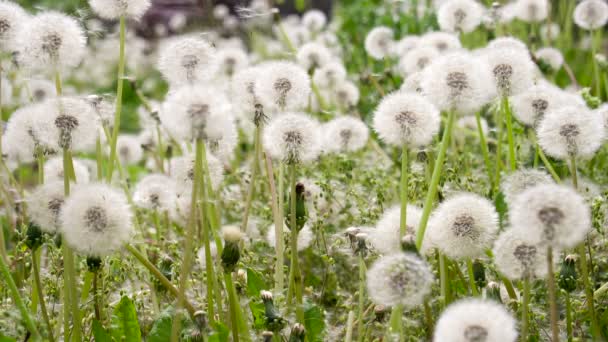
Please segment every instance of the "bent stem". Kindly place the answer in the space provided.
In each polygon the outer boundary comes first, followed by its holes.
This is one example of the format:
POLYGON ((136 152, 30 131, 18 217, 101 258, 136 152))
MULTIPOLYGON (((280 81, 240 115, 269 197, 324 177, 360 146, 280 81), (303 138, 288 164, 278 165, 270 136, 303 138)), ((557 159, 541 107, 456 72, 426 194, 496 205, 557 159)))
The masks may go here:
POLYGON ((444 130, 442 140, 433 171, 430 185, 426 197, 424 207, 416 237, 416 246, 419 251, 423 242, 425 232, 430 214, 436 195, 447 150, 451 137, 455 114, 455 110, 450 110, 448 113, 448 117, 445 129, 444 130))
POLYGON ((107 178, 109 183, 111 181, 114 169, 114 164, 116 160, 116 148, 118 135, 120 128, 122 106, 123 88, 123 82, 125 71, 125 47, 126 25, 126 19, 124 15, 120 15, 119 26, 119 56, 118 65, 116 105, 116 110, 114 120, 113 130, 110 143, 110 155, 108 167, 108 173, 107 178))
POLYGON ((406 234, 407 228, 406 224, 407 220, 408 186, 408 154, 409 152, 406 144, 403 144, 402 148, 401 169, 400 192, 401 209, 400 212, 400 236, 400 242, 406 234))
POLYGON ((549 246, 547 249, 547 268, 548 270, 547 275, 548 297, 550 308, 550 321, 552 340, 553 342, 559 341, 558 314, 557 309, 556 287, 555 284, 555 279, 553 265, 553 248, 549 246))

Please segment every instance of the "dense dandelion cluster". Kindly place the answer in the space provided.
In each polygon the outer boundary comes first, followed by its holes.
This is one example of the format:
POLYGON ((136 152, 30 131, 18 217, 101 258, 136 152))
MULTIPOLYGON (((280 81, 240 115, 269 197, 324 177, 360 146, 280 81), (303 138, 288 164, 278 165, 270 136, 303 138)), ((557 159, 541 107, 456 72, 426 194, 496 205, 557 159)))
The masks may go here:
POLYGON ((92 0, 81 2, 0 1, 0 313, 0 340, 63 341, 105 340, 146 341, 476 341, 605 341, 607 247, 608 81, 604 31, 608 22, 608 4, 603 0, 561 1, 535 0, 345 1, 324 4, 333 9, 310 7, 310 1, 293 1, 297 14, 284 12, 289 3, 256 0, 230 5, 168 5, 148 0, 92 0))

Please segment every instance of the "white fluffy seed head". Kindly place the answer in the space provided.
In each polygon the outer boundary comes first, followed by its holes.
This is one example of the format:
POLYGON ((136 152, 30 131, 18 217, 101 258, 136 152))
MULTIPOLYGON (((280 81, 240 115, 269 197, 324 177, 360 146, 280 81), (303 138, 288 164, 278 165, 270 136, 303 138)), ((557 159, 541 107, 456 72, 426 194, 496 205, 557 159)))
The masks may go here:
POLYGON ((105 184, 89 184, 76 187, 66 200, 61 213, 61 230, 64 241, 76 251, 82 254, 92 256, 106 256, 117 250, 123 245, 128 242, 134 233, 131 210, 124 194, 121 190, 115 189, 105 184))
POLYGON ((462 193, 448 199, 441 203, 433 213, 429 221, 427 233, 431 240, 443 253, 452 258, 459 259, 483 257, 486 249, 490 248, 498 231, 498 216, 492 202, 478 195, 469 193, 462 193))
POLYGON ((360 92, 358 87, 352 82, 347 80, 342 80, 344 81, 338 83, 333 90, 332 97, 336 105, 343 109, 348 109, 354 106, 356 106, 359 101, 360 97, 360 92))
POLYGON ((343 116, 336 118, 323 125, 324 142, 323 149, 326 152, 353 152, 361 149, 366 145, 369 138, 369 130, 366 124, 359 119, 351 116, 343 116))
POLYGON ((535 52, 535 56, 537 59, 542 61, 551 67, 551 69, 555 71, 559 71, 564 63, 564 59, 563 55, 559 49, 549 47, 545 47, 540 49, 535 52))
POLYGON ((144 152, 139 139, 138 136, 132 135, 123 134, 123 135, 118 136, 116 146, 117 154, 120 161, 122 165, 131 165, 139 163, 144 157, 144 152))
POLYGON ((501 186, 502 191, 508 204, 513 204, 518 196, 526 190, 537 185, 548 184, 554 184, 554 182, 550 175, 545 171, 534 169, 520 169, 513 172, 503 175, 501 186))
POLYGON ((310 162, 317 158, 320 151, 321 139, 318 122, 307 115, 302 113, 288 113, 275 118, 269 123, 264 132, 264 145, 271 157, 282 161, 289 164, 310 162))
POLYGON ((300 46, 296 55, 296 59, 299 65, 308 70, 320 68, 328 64, 332 59, 332 55, 329 49, 324 45, 320 43, 314 42, 310 42, 300 46))
POLYGON ((160 50, 158 65, 158 69, 169 83, 173 87, 197 83, 211 79, 215 76, 219 66, 216 49, 202 37, 188 36, 185 37, 175 38, 168 42, 160 50))
POLYGON ((596 111, 604 120, 604 125, 607 131, 608 129, 608 103, 606 103, 597 108, 596 111))
POLYGON ((310 92, 310 79, 306 71, 300 66, 292 62, 283 61, 271 62, 264 64, 261 72, 261 76, 256 80, 255 87, 255 92, 265 111, 284 111, 299 110, 303 108, 307 105, 310 92))
MULTIPOLYGON (((204 245, 198 250, 197 255, 197 259, 201 268, 205 270, 206 264, 205 247, 204 245)), ((218 256, 218 249, 216 244, 214 240, 209 242, 209 248, 212 262, 216 260, 218 256)))
POLYGON ((443 54, 461 49, 461 44, 459 39, 456 35, 452 33, 442 32, 429 32, 422 36, 419 46, 430 46, 436 48, 439 52, 443 54))
POLYGON ((321 31, 325 26, 327 22, 327 18, 325 14, 321 11, 316 9, 311 9, 306 12, 302 17, 301 21, 303 26, 313 33, 321 31))
POLYGON ((237 243, 243 239, 245 235, 239 228, 239 227, 232 225, 227 225, 222 227, 221 231, 222 235, 224 241, 231 243, 237 243))
POLYGON ((173 212, 175 209, 175 204, 177 197, 175 180, 163 174, 149 174, 141 179, 136 185, 133 192, 133 201, 136 206, 145 209, 152 210, 156 210, 160 212, 173 212))
POLYGON ((553 157, 564 160, 572 156, 587 158, 593 156, 602 144, 605 132, 604 127, 604 121, 600 114, 590 110, 582 106, 568 106, 559 108, 547 113, 540 123, 537 130, 538 140, 540 145, 547 154, 553 157))
POLYGON ((243 113, 253 122, 255 114, 255 107, 259 102, 256 95, 255 88, 255 84, 257 79, 264 76, 259 66, 250 66, 237 72, 232 79, 231 85, 232 97, 235 107, 243 113))
POLYGON ((374 129, 379 135, 382 140, 389 144, 400 147, 405 144, 414 147, 424 146, 430 143, 439 130, 440 120, 440 116, 438 111, 430 102, 420 95, 409 93, 395 92, 384 97, 374 113, 373 125, 374 129))
POLYGON ((367 287, 370 297, 374 303, 391 307, 400 304, 407 308, 410 308, 422 304, 424 297, 430 293, 433 276, 427 263, 415 254, 409 253, 399 253, 380 257, 370 268, 367 272, 367 287))
POLYGON ((333 88, 339 83, 346 79, 346 69, 341 61, 333 61, 328 63, 327 63, 322 67, 315 70, 313 77, 315 84, 320 87, 329 88, 333 88))
POLYGON ((0 51, 7 52, 14 52, 18 47, 16 40, 17 33, 22 25, 24 25, 29 18, 29 16, 21 6, 10 1, 2 0, 0 3, 0 51))
POLYGON ((421 86, 426 97, 439 109, 443 111, 455 110, 458 114, 467 115, 471 114, 487 103, 491 96, 491 84, 492 80, 487 67, 483 66, 482 62, 467 53, 454 53, 449 55, 438 58, 425 70, 421 82, 421 86))
POLYGON ((421 84, 423 77, 423 72, 418 72, 411 74, 404 79, 403 83, 398 91, 409 93, 423 94, 423 90, 421 84))
POLYGON ((426 68, 435 59, 441 55, 436 48, 428 46, 422 46, 412 50, 400 59, 398 68, 401 73, 406 76, 419 72, 426 68))
POLYGON ((433 341, 438 342, 454 342, 487 341, 515 342, 518 335, 516 325, 516 321, 506 309, 501 304, 491 300, 473 299, 463 299, 448 306, 441 315, 435 328, 433 341))
POLYGON ((608 21, 608 5, 605 1, 599 0, 584 0, 577 5, 573 13, 574 21, 578 27, 588 30, 594 30, 603 27, 608 21))
POLYGON ((515 13, 516 17, 523 21, 530 22, 539 22, 544 20, 547 18, 549 11, 549 2, 546 0, 518 0, 515 4, 515 13))
POLYGON ((86 39, 84 31, 79 23, 72 17, 56 12, 44 12, 33 17, 27 21, 27 25, 22 25, 18 31, 16 37, 16 43, 18 47, 18 52, 17 59, 20 66, 34 70, 43 70, 55 68, 72 68, 77 66, 81 61, 86 52, 86 39))
POLYGON ((437 15, 438 22, 441 30, 451 32, 459 32, 468 33, 476 29, 481 23, 484 13, 483 7, 476 0, 450 0, 444 2, 439 8, 437 15))
MULTIPOLYGON (((177 185, 176 189, 179 194, 184 194, 192 190, 192 185, 195 175, 195 157, 193 153, 171 159, 170 163, 171 165, 171 177, 175 179, 177 185)), ((214 156, 210 153, 206 153, 207 165, 209 171, 212 188, 217 190, 219 185, 223 180, 223 173, 224 171, 222 163, 214 156)))
MULTIPOLYGON (((45 182, 50 182, 63 181, 64 177, 63 158, 55 156, 47 160, 44 165, 43 170, 44 170, 45 182)), ((88 168, 84 161, 85 160, 74 158, 72 161, 73 166, 77 183, 82 184, 89 183, 91 176, 88 168)))
POLYGON ((421 40, 422 39, 418 36, 409 35, 411 36, 405 36, 395 43, 393 51, 394 55, 398 57, 403 57, 411 51, 417 47, 421 40))
POLYGON ((207 127, 208 137, 207 142, 209 150, 222 162, 228 164, 234 157, 234 151, 238 143, 238 132, 236 123, 234 117, 227 113, 226 115, 214 117, 213 123, 207 127))
MULTIPOLYGON (((311 229, 309 225, 305 224, 303 228, 298 232, 297 250, 302 251, 309 247, 312 243, 314 237, 311 229)), ((275 226, 273 223, 268 229, 266 235, 266 240, 269 245, 274 248, 276 245, 276 233, 275 226)), ((283 236, 286 241, 288 241, 291 233, 288 227, 284 224, 283 231, 283 236)))
POLYGON ((115 105, 115 101, 112 97, 106 96, 91 95, 86 97, 87 102, 89 103, 94 111, 97 115, 99 122, 105 127, 109 128, 113 126, 114 122, 114 118, 116 110, 115 105))
POLYGON ((493 251, 494 261, 499 272, 511 280, 516 280, 526 278, 543 278, 547 273, 547 247, 529 241, 526 229, 521 227, 513 227, 500 234, 494 245, 493 251))
POLYGON ((557 39, 560 35, 561 29, 559 24, 555 23, 548 23, 544 24, 539 28, 540 36, 544 39, 548 41, 553 41, 557 39))
MULTIPOLYGON (((402 251, 400 240, 400 218, 401 214, 400 205, 395 205, 384 212, 377 223, 375 229, 368 230, 369 240, 375 250, 382 254, 387 255, 398 253, 402 251)), ((422 210, 418 207, 412 205, 408 205, 406 215, 406 235, 410 234, 415 236, 419 226, 420 219, 422 215, 422 210)), ((426 251, 425 244, 423 244, 422 251, 426 251)))
POLYGON ((484 51, 482 58, 486 62, 493 79, 495 88, 498 95, 503 97, 518 94, 529 89, 533 84, 533 78, 535 66, 528 53, 518 49, 495 49, 489 48, 484 51))
MULTIPOLYGON (((515 118, 525 125, 533 127, 538 125, 547 112, 553 111, 567 104, 563 99, 565 94, 561 91, 554 87, 549 85, 539 84, 532 87, 510 98, 510 105, 515 118)), ((571 95, 566 98, 571 99, 571 95)))
POLYGON ((54 83, 44 79, 31 79, 27 81, 25 86, 28 91, 21 91, 21 103, 24 105, 31 103, 37 103, 42 102, 47 99, 56 95, 56 89, 54 83))
POLYGON ((528 48, 524 42, 517 38, 508 36, 506 37, 502 37, 496 38, 489 42, 487 48, 492 49, 515 49, 527 52, 528 48))
POLYGON ((47 131, 41 131, 38 124, 45 115, 45 107, 39 104, 34 104, 22 107, 14 112, 11 116, 2 135, 2 151, 6 156, 8 160, 19 163, 27 163, 33 161, 35 157, 36 150, 40 149, 47 154, 53 154, 58 152, 51 147, 41 145, 39 136, 47 134, 47 131))
POLYGON ((225 47, 217 50, 217 59, 219 66, 219 75, 230 78, 241 70, 246 69, 249 65, 249 57, 243 49, 235 47, 225 47))
POLYGON ((368 55, 374 59, 380 60, 386 57, 390 56, 394 43, 394 35, 393 30, 387 27, 381 26, 372 29, 367 35, 364 43, 365 49, 368 55))
POLYGON ((56 181, 48 182, 39 186, 26 196, 26 201, 30 218, 42 231, 50 233, 56 232, 59 227, 59 216, 65 200, 64 189, 64 184, 62 180, 60 181, 56 181))
POLYGON ((117 19, 122 16, 132 19, 139 19, 147 10, 151 6, 150 0, 89 0, 89 4, 95 13, 101 17, 110 20, 117 19))
POLYGON ((204 85, 195 85, 193 86, 185 86, 178 89, 170 94, 163 105, 163 109, 160 116, 163 125, 174 139, 181 141, 192 141, 198 139, 208 139, 217 133, 217 124, 220 117, 228 115, 229 105, 223 94, 215 89, 204 85))
POLYGON ((527 236, 530 242, 545 244, 560 248, 567 248, 574 247, 584 239, 591 226, 591 216, 590 211, 583 197, 569 187, 557 185, 537 185, 525 191, 514 201, 509 210, 510 222, 515 227, 526 227, 527 236))

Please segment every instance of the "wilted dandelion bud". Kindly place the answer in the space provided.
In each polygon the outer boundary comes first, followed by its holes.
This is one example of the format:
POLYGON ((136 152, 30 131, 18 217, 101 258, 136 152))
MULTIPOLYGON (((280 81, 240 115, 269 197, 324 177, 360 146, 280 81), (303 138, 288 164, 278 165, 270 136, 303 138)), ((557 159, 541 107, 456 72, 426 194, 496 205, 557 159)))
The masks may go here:
POLYGON ((542 21, 547 18, 549 11, 549 4, 547 0, 518 0, 515 4, 515 13, 518 18, 523 21, 530 22, 538 22, 542 21))
MULTIPOLYGON (((192 183, 194 179, 195 167, 195 156, 191 154, 171 159, 171 168, 172 172, 171 177, 175 179, 177 183, 177 188, 178 193, 183 193, 192 189, 192 183)), ((224 171, 223 166, 219 160, 211 154, 207 152, 206 156, 208 169, 210 176, 212 188, 217 189, 219 185, 223 180, 223 173, 224 171)))
POLYGON ((327 18, 325 14, 321 11, 316 9, 311 9, 304 13, 301 20, 302 25, 310 31, 314 33, 319 32, 324 28, 327 22, 327 18))
POLYGON ((511 205, 519 195, 526 190, 537 185, 546 184, 554 184, 554 182, 550 175, 545 171, 534 169, 519 169, 503 176, 501 184, 501 190, 505 196, 506 202, 511 205))
POLYGON ((43 231, 49 233, 55 233, 59 227, 59 216, 65 200, 64 189, 64 185, 63 181, 56 181, 52 182, 48 182, 39 186, 30 194, 26 196, 26 202, 28 206, 28 212, 30 216, 30 220, 38 226, 43 231))
POLYGON ((553 185, 537 185, 527 190, 518 196, 510 208, 509 212, 511 225, 518 227, 525 227, 528 240, 532 243, 542 243, 561 248, 569 248, 574 246, 584 239, 591 227, 590 210, 582 196, 578 194, 575 190, 565 186, 553 185))
POLYGON ((416 306, 422 303, 426 295, 430 293, 433 277, 430 269, 427 263, 416 255, 411 253, 400 253, 382 257, 375 262, 367 272, 367 287, 370 297, 374 303, 391 307, 400 304, 407 308, 416 306))
POLYGON ((27 25, 21 26, 16 36, 16 43, 18 46, 18 64, 24 67, 37 70, 49 68, 69 68, 77 66, 80 62, 86 51, 86 38, 83 30, 79 23, 73 18, 58 12, 44 12, 33 17, 27 21, 27 25))
POLYGON ((438 23, 442 31, 468 33, 474 30, 480 25, 484 13, 484 9, 477 1, 471 0, 449 0, 444 2, 439 8, 437 14, 438 23))
POLYGON ((462 47, 459 38, 455 34, 446 32, 429 32, 422 36, 419 46, 428 46, 436 48, 442 54, 453 51, 458 50, 462 47))
POLYGON ((399 63, 399 68, 400 72, 404 75, 410 75, 423 70, 436 58, 440 56, 440 54, 436 48, 429 46, 422 46, 414 49, 410 51, 404 56, 402 58, 399 63))
POLYGON ((134 135, 123 135, 118 136, 117 141, 117 150, 119 159, 122 165, 131 165, 139 163, 143 158, 144 154, 142 153, 144 152, 138 137, 134 135))
POLYGON ((259 100, 266 110, 280 111, 299 110, 307 105, 310 92, 310 80, 306 70, 292 62, 281 61, 277 62, 271 62, 264 64, 263 69, 256 81, 255 86, 255 93, 259 100))
POLYGON ((440 110, 445 111, 454 110, 459 113, 464 114, 470 114, 476 111, 489 100, 488 92, 489 92, 491 77, 485 69, 480 67, 479 62, 468 53, 454 53, 449 55, 438 58, 425 70, 421 83, 422 88, 426 97, 440 110))
POLYGON ((369 137, 369 130, 367 126, 364 122, 357 118, 349 116, 341 116, 330 121, 322 126, 324 134, 324 143, 323 150, 326 152, 352 152, 360 150, 367 144, 369 137))
POLYGON ((321 67, 316 69, 313 76, 313 80, 317 86, 322 87, 326 87, 333 88, 338 84, 346 79, 346 70, 344 66, 341 62, 337 61, 333 61, 325 64, 321 67))
POLYGON ((375 305, 374 308, 375 321, 380 322, 384 321, 387 311, 387 307, 383 305, 375 305))
MULTIPOLYGON (((387 255, 398 253, 402 250, 402 245, 400 239, 400 222, 401 210, 400 205, 395 205, 384 212, 377 223, 376 228, 369 231, 369 241, 376 250, 381 253, 387 255)), ((422 213, 422 211, 419 207, 412 205, 408 205, 406 219, 406 234, 416 235, 416 233, 422 213)))
POLYGON ((603 27, 608 21, 608 5, 605 1, 599 0, 584 0, 577 5, 573 13, 574 21, 578 27, 588 30, 594 30, 603 27))
POLYGON ((498 271, 509 279, 514 280, 529 278, 543 278, 547 273, 547 249, 536 243, 530 242, 525 227, 513 227, 500 234, 494 245, 493 253, 496 266, 498 271))
POLYGON ((562 99, 565 94, 557 89, 547 85, 539 84, 532 87, 510 98, 510 103, 514 116, 522 123, 528 126, 534 127, 538 125, 547 112, 553 111, 567 102, 562 100, 562 99))
POLYGON ((135 186, 133 193, 133 201, 135 205, 141 208, 158 211, 158 212, 173 211, 175 208, 175 203, 177 195, 175 191, 176 187, 175 180, 163 174, 149 174, 141 179, 135 186))
POLYGON ((352 107, 356 106, 359 101, 360 97, 360 92, 358 88, 354 83, 350 81, 345 80, 337 84, 333 90, 333 98, 336 104, 341 108, 348 109, 352 107))
POLYGON ((260 292, 260 296, 264 304, 265 309, 266 327, 274 331, 279 331, 284 326, 285 322, 281 316, 278 310, 275 308, 273 300, 273 294, 269 291, 263 290, 260 292))
POLYGON ((161 48, 158 64, 158 69, 171 86, 178 86, 196 83, 212 79, 215 75, 219 66, 215 48, 205 40, 199 37, 184 37, 174 39, 161 48))
MULTIPOLYGON (((63 157, 52 157, 45 162, 44 167, 45 182, 64 181, 63 157)), ((80 184, 90 183, 90 173, 87 165, 83 162, 84 160, 74 158, 72 162, 76 180, 80 184)))
POLYGON ((392 50, 394 45, 394 35, 393 30, 387 27, 382 26, 373 28, 366 36, 364 45, 366 50, 367 54, 373 58, 373 59, 380 60, 386 57, 390 56, 392 50))
POLYGON ((558 284, 561 289, 569 293, 570 293, 576 290, 577 286, 578 275, 576 269, 576 264, 577 256, 572 254, 566 256, 563 262, 562 262, 558 278, 558 284))
POLYGON ((61 230, 64 241, 70 245, 73 249, 80 253, 91 256, 105 256, 117 250, 124 244, 128 242, 134 233, 132 222, 132 213, 124 193, 105 184, 89 184, 76 187, 73 192, 66 200, 60 213, 61 230))
POLYGON ((150 0, 89 0, 89 4, 95 13, 101 17, 110 20, 117 19, 122 16, 133 19, 139 19, 146 11, 150 6, 150 0))
POLYGON ((451 258, 458 259, 483 257, 485 250, 491 247, 498 230, 498 216, 492 202, 480 196, 469 193, 463 193, 446 200, 439 205, 432 215, 428 225, 428 234, 440 250, 451 258))
POLYGON ((224 226, 222 229, 222 235, 224 242, 224 246, 221 257, 223 267, 225 271, 229 272, 233 272, 240 258, 240 247, 239 245, 244 236, 244 235, 237 226, 224 226))
POLYGON ((322 44, 314 42, 310 42, 303 45, 299 48, 296 57, 298 64, 304 68, 304 69, 309 70, 320 68, 326 65, 331 61, 332 57, 330 50, 322 44))
POLYGON ((282 161, 288 164, 306 163, 315 160, 319 154, 321 141, 318 122, 305 114, 299 113, 288 113, 275 118, 269 123, 264 132, 264 145, 271 157, 282 161))
POLYGON ((527 90, 533 85, 534 65, 528 53, 518 49, 494 49, 490 48, 486 49, 482 57, 487 64, 493 77, 495 87, 497 92, 500 96, 505 97, 520 93, 527 90))
POLYGON ((499 303, 502 303, 500 292, 501 287, 499 283, 493 281, 489 281, 486 287, 486 298, 492 300, 493 300, 499 303))
POLYGON ((207 325, 207 319, 206 314, 204 311, 200 310, 194 313, 194 318, 193 320, 197 327, 199 331, 202 331, 206 329, 207 325))
POLYGON ((406 145, 414 147, 424 146, 430 143, 439 130, 440 120, 439 113, 436 108, 421 95, 396 92, 384 97, 374 113, 373 125, 380 138, 389 144, 396 146, 401 146, 406 145))
POLYGON ((503 306, 493 301, 477 299, 463 299, 448 306, 442 314, 437 322, 435 329, 433 341, 440 342, 457 342, 466 341, 470 342, 493 341, 512 342, 516 341, 518 335, 516 327, 516 321, 503 306))
POLYGON ((218 50, 217 55, 217 60, 219 64, 219 74, 226 77, 230 78, 234 75, 239 71, 244 69, 248 67, 249 63, 249 57, 245 51, 240 48, 227 47, 218 50))
POLYGON ((18 47, 16 40, 17 33, 22 25, 30 18, 22 7, 10 1, 3 1, 0 2, 0 50, 4 52, 14 52, 18 47))
POLYGON ((553 48, 549 47, 545 47, 540 49, 535 52, 535 57, 539 60, 547 65, 554 71, 559 71, 564 63, 564 58, 560 50, 553 48))
POLYGON ((604 134, 604 120, 597 112, 593 112, 582 106, 571 106, 559 108, 547 113, 542 120, 537 129, 539 144, 548 155, 560 159, 566 159, 572 157, 591 157, 596 152, 603 142, 604 134))
POLYGON ((291 342, 304 342, 305 338, 306 331, 304 325, 299 323, 295 323, 292 328, 289 340, 291 342))

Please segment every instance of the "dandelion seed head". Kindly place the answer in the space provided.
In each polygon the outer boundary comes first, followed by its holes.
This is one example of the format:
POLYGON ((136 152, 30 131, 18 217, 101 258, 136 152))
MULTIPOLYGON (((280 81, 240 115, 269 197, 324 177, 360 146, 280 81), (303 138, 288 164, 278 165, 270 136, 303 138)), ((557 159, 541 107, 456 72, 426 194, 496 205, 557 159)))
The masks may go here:
POLYGON ((26 202, 28 206, 29 217, 35 224, 39 226, 42 231, 49 233, 55 233, 59 227, 59 216, 65 199, 64 190, 64 185, 63 181, 56 181, 48 182, 37 187, 29 194, 26 197, 26 202))
POLYGON ((380 60, 390 55, 394 45, 394 33, 392 29, 383 26, 379 26, 372 29, 366 36, 364 44, 365 50, 369 56, 371 56, 373 59, 380 60))
POLYGON ((234 47, 225 47, 227 48, 222 48, 217 51, 217 60, 219 64, 219 74, 229 78, 233 77, 235 74, 249 66, 249 57, 243 49, 234 47))
POLYGON ((336 104, 340 107, 346 109, 356 106, 359 101, 360 97, 360 92, 358 87, 352 82, 347 80, 342 80, 344 81, 338 83, 333 90, 333 98, 336 104))
POLYGON ((102 18, 109 20, 117 19, 122 16, 132 19, 139 19, 147 11, 151 4, 149 0, 89 0, 89 4, 95 13, 102 18))
POLYGON ((255 118, 256 105, 260 105, 261 108, 263 108, 259 102, 256 95, 255 86, 256 80, 264 76, 259 66, 250 66, 237 72, 232 79, 231 85, 235 106, 248 118, 253 122, 255 118))
POLYGON ((498 231, 498 216, 493 204, 488 200, 478 195, 467 193, 461 193, 446 200, 440 204, 431 216, 428 226, 427 234, 438 248, 449 257, 456 259, 474 258, 483 257, 485 250, 491 247, 498 231))
POLYGON ((235 120, 232 115, 228 115, 214 116, 213 123, 207 126, 207 144, 210 151, 222 162, 228 164, 234 157, 234 152, 238 142, 238 132, 235 120))
POLYGON ((444 54, 450 52, 454 52, 462 48, 459 38, 455 35, 451 33, 445 32, 430 32, 425 34, 421 37, 421 41, 419 46, 428 46, 436 48, 440 53, 444 54))
POLYGON ((585 0, 576 5, 573 15, 575 24, 580 27, 587 30, 594 30, 603 27, 608 21, 608 4, 601 0, 585 0))
POLYGON ((373 125, 375 131, 379 134, 380 138, 391 145, 400 146, 406 144, 411 147, 428 145, 439 130, 440 120, 439 112, 433 105, 420 95, 400 92, 395 92, 384 97, 377 108, 374 114, 373 125))
POLYGON ((409 35, 402 38, 394 44, 394 49, 393 54, 398 57, 403 57, 416 48, 420 44, 421 38, 418 36, 409 35))
MULTIPOLYGON (((400 218, 401 214, 400 205, 395 205, 386 210, 382 215, 376 225, 375 229, 370 229, 368 232, 370 244, 380 253, 386 255, 396 254, 402 251, 400 240, 400 218)), ((406 234, 410 234, 415 236, 418 229, 422 211, 419 207, 412 205, 408 205, 406 217, 406 234)), ((424 254, 428 249, 428 241, 426 238, 421 249, 424 254)))
POLYGON ((48 130, 44 130, 45 126, 37 125, 45 115, 45 107, 39 104, 32 105, 27 105, 18 109, 12 114, 7 123, 5 130, 2 135, 2 151, 10 161, 22 163, 27 163, 33 161, 37 150, 41 150, 47 154, 52 154, 56 152, 51 147, 47 146, 41 145, 39 135, 49 134, 48 130))
POLYGON ((547 275, 547 249, 546 247, 529 241, 526 229, 519 227, 513 227, 500 234, 494 245, 493 251, 494 261, 499 272, 511 280, 516 280, 526 278, 541 278, 547 275))
POLYGON ((313 80, 317 86, 326 88, 327 87, 332 88, 341 82, 346 81, 346 70, 342 62, 338 61, 333 61, 326 64, 320 68, 316 69, 313 76, 313 80))
POLYGON ((516 95, 510 98, 510 105, 515 118, 525 125, 533 127, 538 125, 546 113, 554 110, 568 104, 572 97, 568 95, 564 101, 565 94, 561 91, 552 86, 542 84, 538 84, 531 87, 527 90, 516 95))
POLYGON ((264 132, 264 145, 267 151, 272 158, 280 160, 289 164, 296 163, 305 163, 313 161, 319 155, 321 146, 321 139, 318 122, 305 114, 299 113, 288 113, 275 118, 269 123, 264 132))
POLYGON ((112 127, 114 122, 114 116, 116 111, 115 104, 115 100, 112 98, 107 96, 91 95, 85 98, 89 104, 90 104, 97 116, 101 124, 106 127, 112 127))
POLYGON ((533 76, 535 66, 528 53, 518 49, 494 49, 490 48, 486 49, 482 57, 487 64, 492 74, 497 93, 501 96, 509 96, 523 92, 529 89, 533 84, 533 76))
POLYGON ((225 225, 227 226, 223 226, 221 231, 223 240, 227 242, 233 243, 237 243, 244 238, 245 234, 239 229, 239 227, 231 225, 225 225))
POLYGON ((367 272, 367 287, 370 297, 374 303, 391 307, 400 304, 408 308, 422 304, 424 297, 430 293, 433 276, 427 263, 417 256, 411 253, 398 253, 390 255, 383 256, 374 263, 367 272))
POLYGON ((481 23, 484 13, 483 7, 476 1, 472 0, 450 0, 444 2, 439 8, 437 14, 438 23, 442 31, 453 32, 459 32, 468 33, 476 29, 481 23))
POLYGON ((535 53, 536 58, 542 61, 550 66, 552 70, 556 71, 560 70, 564 62, 564 57, 560 50, 554 48, 548 47, 538 49, 535 53))
POLYGON ((359 119, 349 116, 343 116, 336 118, 323 125, 324 142, 323 150, 326 152, 353 152, 361 149, 367 144, 369 137, 369 130, 366 124, 359 119))
POLYGON ((506 37, 502 37, 496 38, 489 42, 487 48, 495 50, 518 50, 524 52, 528 52, 528 47, 524 42, 517 38, 508 36, 506 37))
POLYGON ((403 82, 399 90, 399 91, 407 93, 424 94, 421 84, 423 77, 423 72, 415 72, 406 77, 403 82))
POLYGON ((516 341, 518 336, 515 319, 511 315, 502 305, 494 301, 478 299, 463 299, 448 306, 441 315, 436 325, 434 334, 433 341, 438 342, 484 342, 497 341, 512 342, 516 341))
POLYGON ((134 233, 132 222, 132 214, 124 193, 105 184, 94 183, 85 185, 79 185, 66 200, 61 211, 61 230, 64 241, 70 245, 74 250, 82 254, 92 256, 106 256, 117 250, 124 244, 129 241, 134 233))
POLYGON ((327 47, 322 44, 314 42, 309 42, 299 47, 296 57, 298 64, 307 70, 320 68, 328 64, 332 60, 332 56, 331 52, 327 47))
POLYGON ((138 137, 134 135, 123 134, 118 136, 116 144, 116 148, 118 157, 122 165, 131 165, 139 163, 144 157, 144 152, 138 137))
POLYGON ((501 189, 505 197, 507 203, 510 204, 514 203, 517 197, 526 190, 535 186, 543 184, 554 184, 554 181, 548 173, 544 171, 533 169, 520 169, 504 175, 503 176, 501 184, 501 189))
POLYGON ((412 50, 400 59, 398 67, 400 72, 404 75, 410 75, 423 70, 435 59, 441 55, 435 48, 426 46, 422 46, 412 50))
POLYGON ((18 47, 16 40, 17 33, 22 25, 28 21, 29 16, 23 8, 17 4, 16 4, 11 1, 0 1, 0 49, 4 52, 14 52, 18 47))
POLYGON ((583 240, 591 227, 590 216, 590 211, 583 197, 574 190, 565 186, 544 184, 535 186, 526 190, 514 200, 510 208, 509 213, 511 225, 518 227, 526 227, 527 236, 531 243, 547 244, 560 248, 568 248, 573 247, 583 240))
POLYGON ((560 35, 561 31, 560 25, 556 23, 545 23, 540 27, 539 31, 542 38, 548 41, 552 41, 557 39, 560 35))
MULTIPOLYGON (((170 163, 171 165, 170 169, 172 170, 171 177, 175 179, 177 185, 176 189, 178 194, 184 194, 191 190, 193 181, 195 176, 195 155, 191 153, 189 154, 171 159, 170 163)), ((217 190, 219 185, 223 180, 224 169, 222 164, 218 158, 208 152, 206 153, 207 165, 211 182, 212 188, 217 190)))
POLYGON ((215 76, 219 67, 219 62, 216 49, 202 37, 189 36, 172 39, 160 48, 158 64, 158 69, 172 87, 177 87, 209 80, 215 76))
POLYGON ((147 175, 137 182, 133 191, 133 201, 136 206, 144 209, 155 210, 161 213, 166 212, 173 212, 175 209, 175 204, 177 197, 175 190, 177 186, 174 179, 162 174, 150 174, 147 175))
MULTIPOLYGON (((45 178, 45 182, 54 182, 63 181, 64 177, 63 158, 56 156, 48 159, 45 163, 43 167, 45 178)), ((74 158, 72 162, 76 179, 79 184, 85 184, 90 182, 91 175, 87 166, 82 159, 74 158)))
POLYGON ((310 79, 306 71, 300 66, 292 62, 282 61, 274 62, 265 63, 261 72, 262 77, 257 78, 255 85, 255 92, 265 111, 283 111, 298 110, 304 108, 308 103, 308 99, 310 92, 310 79))
POLYGON ((321 11, 316 9, 311 9, 304 13, 301 20, 302 25, 312 32, 318 32, 322 30, 325 26, 327 22, 327 18, 325 14, 321 11))
POLYGON ((546 0, 518 0, 515 4, 515 14, 517 18, 523 21, 530 22, 539 22, 544 20, 547 18, 549 11, 549 2, 546 0))

